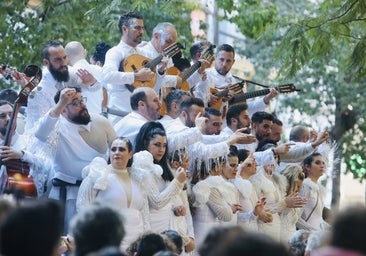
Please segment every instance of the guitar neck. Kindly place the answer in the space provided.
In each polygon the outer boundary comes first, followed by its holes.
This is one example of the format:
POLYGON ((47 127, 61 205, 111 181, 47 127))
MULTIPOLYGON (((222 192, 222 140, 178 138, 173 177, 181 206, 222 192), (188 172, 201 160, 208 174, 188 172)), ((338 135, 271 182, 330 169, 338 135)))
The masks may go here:
POLYGON ((156 67, 161 61, 163 59, 163 55, 159 55, 159 56, 148 62, 144 65, 145 68, 149 68, 152 69, 156 67))
POLYGON ((270 89, 265 89, 261 90, 244 93, 238 94, 233 96, 230 100, 230 102, 231 104, 246 100, 247 99, 254 98, 256 97, 265 95, 269 93, 270 91, 270 89))
POLYGON ((195 63, 190 67, 183 71, 180 76, 182 79, 182 81, 186 81, 194 72, 200 68, 201 64, 200 62, 197 62, 195 63))

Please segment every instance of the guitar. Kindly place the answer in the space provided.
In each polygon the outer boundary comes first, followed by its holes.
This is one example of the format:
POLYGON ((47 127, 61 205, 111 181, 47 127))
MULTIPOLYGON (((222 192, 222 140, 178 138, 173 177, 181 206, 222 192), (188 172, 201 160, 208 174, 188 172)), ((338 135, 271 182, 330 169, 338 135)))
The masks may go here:
MULTIPOLYGON (((182 78, 181 90, 188 91, 190 91, 190 87, 187 81, 188 78, 196 71, 201 67, 201 62, 196 62, 190 67, 181 72, 178 68, 174 67, 171 67, 167 69, 166 73, 170 75, 174 75, 178 76, 182 78)), ((207 47, 203 50, 200 58, 209 61, 214 55, 213 49, 217 46, 213 45, 209 45, 211 46, 207 47)), ((167 114, 166 105, 164 100, 166 95, 168 95, 172 89, 170 88, 161 88, 161 90, 165 90, 161 93, 162 97, 161 115, 163 115, 167 114)))
MULTIPOLYGON (((270 92, 270 88, 266 88, 261 90, 243 93, 238 94, 233 96, 229 101, 229 105, 231 105, 243 102, 244 101, 247 99, 266 95, 270 92)), ((291 83, 289 84, 285 84, 274 87, 279 93, 289 93, 297 91, 302 91, 299 89, 297 89, 295 85, 291 83)))
MULTIPOLYGON (((239 103, 251 98, 267 95, 270 91, 270 88, 266 88, 266 89, 255 91, 243 93, 238 93, 233 96, 229 101, 229 105, 231 105, 239 103)), ((297 91, 300 91, 300 89, 297 89, 295 85, 291 83, 292 84, 288 84, 280 85, 274 88, 280 93, 289 93, 297 91)), ((215 104, 210 106, 220 110, 222 102, 222 99, 221 101, 217 100, 219 101, 215 104)), ((229 90, 228 88, 227 88, 222 91, 220 91, 217 93, 220 96, 225 93, 227 94, 229 90)), ((238 85, 236 84, 232 85, 231 86, 231 87, 235 85, 238 85)))
MULTIPOLYGON (((161 54, 157 57, 151 60, 148 58, 138 54, 133 54, 131 55, 121 62, 120 71, 129 72, 136 72, 142 68, 149 68, 153 71, 155 71, 155 67, 159 64, 164 57, 170 58, 180 52, 183 47, 177 42, 165 48, 161 54)), ((154 72, 153 78, 148 81, 136 81, 132 84, 134 88, 141 87, 154 87, 156 80, 156 75, 154 72)))
POLYGON ((214 104, 210 104, 210 107, 220 110, 222 104, 223 98, 228 96, 229 91, 233 91, 235 95, 243 92, 243 88, 247 86, 246 82, 244 80, 237 83, 228 85, 223 89, 211 88, 210 89, 210 93, 212 94, 218 98, 216 103, 214 104))
MULTIPOLYGON (((23 190, 26 196, 32 197, 36 197, 37 193, 35 185, 33 180, 28 177, 29 173, 29 167, 28 163, 24 162, 19 159, 15 159, 4 162, 1 162, 1 165, 5 165, 7 172, 8 177, 6 185, 6 188, 18 188, 23 190)), ((16 126, 14 122, 17 118, 20 106, 27 105, 28 97, 30 93, 39 83, 42 77, 42 73, 40 68, 35 65, 27 65, 25 72, 26 76, 31 77, 27 84, 23 87, 14 103, 14 105, 10 120, 9 121, 5 135, 4 146, 10 146, 13 135, 15 131, 16 126)))

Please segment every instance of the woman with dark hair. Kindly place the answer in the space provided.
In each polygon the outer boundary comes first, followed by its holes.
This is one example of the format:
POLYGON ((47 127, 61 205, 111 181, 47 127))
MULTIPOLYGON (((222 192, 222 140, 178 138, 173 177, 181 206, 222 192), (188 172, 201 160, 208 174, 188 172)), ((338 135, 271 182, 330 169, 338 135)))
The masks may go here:
POLYGON ((303 170, 305 174, 305 179, 300 190, 299 195, 307 199, 307 202, 303 209, 301 216, 296 227, 308 230, 323 230, 329 228, 329 224, 325 222, 322 216, 323 211, 325 204, 326 190, 324 186, 319 183, 319 178, 324 174, 326 169, 324 160, 323 156, 319 152, 315 152, 303 160, 303 170))
POLYGON ((84 178, 79 191, 77 202, 78 209, 79 208, 93 201, 98 201, 110 204, 121 210, 125 220, 124 226, 126 230, 126 234, 122 242, 122 248, 126 249, 129 244, 145 231, 150 230, 149 217, 149 213, 147 197, 141 181, 142 179, 141 172, 133 167, 133 154, 131 142, 127 138, 121 137, 117 137, 112 143, 110 147, 110 155, 109 160, 110 164, 107 164, 104 159, 98 158, 94 159, 92 163, 83 170, 83 174, 84 178))
MULTIPOLYGON (((144 124, 139 131, 136 137, 135 144, 135 153, 134 157, 135 161, 134 166, 140 169, 144 176, 143 180, 147 193, 150 210, 150 224, 153 231, 158 233, 170 229, 174 229, 175 225, 173 219, 174 209, 172 209, 173 201, 182 189, 186 180, 186 172, 184 168, 178 167, 175 178, 169 166, 167 155, 168 151, 167 144, 167 138, 164 127, 158 122, 151 121, 144 124)), ((180 214, 186 214, 183 209, 180 214)))

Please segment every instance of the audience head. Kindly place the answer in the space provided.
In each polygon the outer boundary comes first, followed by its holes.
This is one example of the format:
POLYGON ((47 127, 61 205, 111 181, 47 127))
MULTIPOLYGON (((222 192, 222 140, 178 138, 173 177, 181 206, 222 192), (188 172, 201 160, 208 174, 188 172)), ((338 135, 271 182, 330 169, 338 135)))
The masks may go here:
POLYGON ((174 90, 173 90, 165 97, 165 101, 168 114, 171 112, 178 113, 179 115, 179 107, 182 101, 188 98, 191 98, 192 96, 190 93, 190 92, 182 90, 176 89, 174 90))
POLYGON ((308 256, 313 255, 313 252, 320 248, 324 246, 328 243, 330 232, 325 230, 317 230, 315 231, 311 231, 307 239, 307 242, 305 248, 305 252, 301 255, 308 256))
POLYGON ((13 107, 11 103, 5 100, 0 100, 0 137, 4 137, 6 134, 6 133, 11 116, 13 111, 13 107))
POLYGON ((228 180, 233 179, 235 178, 238 170, 238 165, 239 161, 238 158, 238 154, 237 147, 232 145, 231 144, 229 151, 230 151, 226 158, 223 158, 223 162, 222 175, 224 178, 228 180))
POLYGON ((137 247, 137 256, 151 256, 160 251, 163 251, 167 249, 164 241, 161 235, 154 233, 149 233, 142 235, 138 242, 137 247))
POLYGON ((103 66, 105 62, 105 56, 107 52, 111 47, 110 45, 105 43, 106 42, 100 41, 102 42, 98 42, 95 47, 95 52, 91 55, 91 59, 90 60, 91 64, 94 64, 99 66, 103 66))
POLYGON ((160 112, 161 104, 159 98, 159 97, 153 89, 149 87, 140 87, 136 89, 135 89, 131 95, 130 98, 130 102, 131 108, 132 110, 137 112, 143 116, 149 121, 153 121, 157 120, 160 116, 160 112))
POLYGON ((71 221, 70 227, 72 236, 74 240, 74 256, 82 256, 92 252, 96 252, 103 248, 110 247, 119 247, 124 236, 125 236, 125 232, 123 222, 123 218, 121 214, 118 210, 108 206, 97 203, 95 203, 82 209, 71 221))
POLYGON ((128 139, 124 137, 118 137, 112 141, 112 143, 110 147, 110 162, 115 169, 124 169, 131 166, 133 162, 133 148, 132 144, 129 139, 128 139))
POLYGON ((145 28, 144 27, 143 18, 141 14, 136 12, 128 12, 120 17, 118 25, 120 32, 121 32, 123 41, 127 44, 133 47, 137 46, 138 44, 142 42, 142 36, 144 32, 145 28))
POLYGON ((262 111, 258 111, 253 114, 251 119, 252 123, 252 127, 255 132, 256 137, 259 141, 265 138, 266 138, 270 135, 272 124, 273 126, 273 118, 274 118, 272 114, 262 111))
POLYGON ((314 152, 303 160, 302 165, 305 176, 306 177, 317 179, 323 175, 325 171, 325 163, 323 157, 320 153, 316 152, 314 152))
POLYGON ((287 191, 286 190, 287 194, 288 195, 294 192, 299 192, 300 189, 305 178, 305 175, 301 166, 297 164, 288 164, 282 171, 281 169, 281 174, 285 176, 286 177, 288 182, 287 191))
POLYGON ((204 103, 202 99, 193 97, 184 100, 181 102, 179 110, 180 110, 180 117, 184 124, 188 127, 195 127, 195 120, 197 116, 200 113, 203 117, 205 113, 204 103))
POLYGON ((273 122, 273 123, 270 134, 268 138, 271 141, 277 143, 281 140, 281 138, 283 130, 283 124, 281 120, 280 120, 276 117, 274 117, 273 122))
POLYGON ((69 80, 68 63, 68 59, 64 48, 60 42, 56 40, 51 40, 45 43, 42 51, 43 63, 48 69, 52 75, 55 80, 59 82, 65 82, 69 80))
POLYGON ((170 169, 167 156, 168 152, 167 136, 164 128, 160 122, 151 121, 144 124, 140 129, 136 137, 135 144, 135 153, 145 150, 149 151, 152 155, 154 159, 154 164, 159 164, 163 170, 162 179, 171 181, 174 177, 170 169))
POLYGON ((306 142, 309 140, 310 136, 310 132, 308 128, 304 126, 300 125, 296 125, 298 126, 295 126, 291 129, 289 139, 291 140, 289 141, 300 142, 306 142))
POLYGON ((76 41, 72 41, 68 43, 67 43, 65 47, 65 51, 69 61, 69 63, 71 66, 75 64, 78 61, 86 58, 87 54, 87 51, 80 42, 76 41))
POLYGON ((0 100, 4 100, 9 102, 13 104, 14 104, 15 100, 18 98, 18 94, 16 90, 9 88, 5 88, 7 89, 2 89, 0 92, 0 100))
POLYGON ((212 44, 208 41, 201 41, 194 44, 190 47, 190 55, 191 59, 194 63, 198 61, 200 59, 202 51, 206 48, 210 46, 212 44))
POLYGON ((157 24, 153 30, 152 35, 152 39, 151 41, 153 45, 159 53, 163 51, 166 48, 177 41, 178 35, 174 25, 171 23, 167 22, 163 22, 158 24, 157 24))
POLYGON ((336 247, 366 255, 365 231, 366 229, 366 210, 365 206, 355 206, 349 207, 338 213, 335 217, 332 227, 330 235, 330 245, 336 247))
MULTIPOLYGON (((88 124, 91 120, 91 118, 86 105, 86 98, 82 96, 81 91, 81 89, 77 87, 73 87, 73 88, 76 92, 72 101, 63 109, 62 114, 68 121, 77 124, 84 125, 88 124)), ((66 89, 65 87, 65 89, 59 90, 54 97, 54 100, 56 104, 59 102, 61 95, 62 91, 66 89)))
POLYGON ((243 103, 244 104, 239 104, 231 106, 229 108, 226 115, 226 121, 227 125, 231 130, 235 132, 237 129, 246 128, 250 128, 251 120, 249 114, 247 110, 248 108, 247 104, 243 103))
POLYGON ((162 236, 168 250, 176 254, 176 255, 180 255, 183 251, 183 239, 182 237, 177 231, 173 230, 166 230, 161 233, 161 237, 162 236))
POLYGON ((57 252, 61 234, 63 221, 62 208, 58 202, 49 200, 38 201, 32 200, 30 201, 25 201, 23 205, 19 206, 9 213, 3 220, 0 226, 0 254, 10 256, 28 255, 47 256, 53 255, 57 252))
POLYGON ((224 45, 219 46, 217 50, 215 61, 215 68, 217 72, 221 75, 225 76, 231 69, 235 61, 235 52, 233 47, 227 44, 222 44, 224 45))
POLYGON ((221 133, 223 121, 222 119, 222 115, 220 111, 214 108, 208 107, 206 108, 205 109, 205 117, 209 119, 208 120, 206 123, 205 130, 205 134, 208 135, 217 135, 221 133))
POLYGON ((307 245, 308 238, 311 233, 312 232, 302 229, 298 229, 300 230, 297 230, 293 233, 288 242, 290 252, 295 256, 304 256, 305 250, 305 249, 307 245))

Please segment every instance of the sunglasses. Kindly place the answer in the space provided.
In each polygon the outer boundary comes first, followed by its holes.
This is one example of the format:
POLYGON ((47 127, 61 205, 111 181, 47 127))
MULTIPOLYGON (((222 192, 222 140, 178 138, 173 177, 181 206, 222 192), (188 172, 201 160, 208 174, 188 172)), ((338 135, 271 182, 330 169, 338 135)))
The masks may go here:
POLYGON ((123 152, 127 150, 123 147, 112 147, 111 150, 112 152, 116 152, 118 149, 119 152, 123 152))

